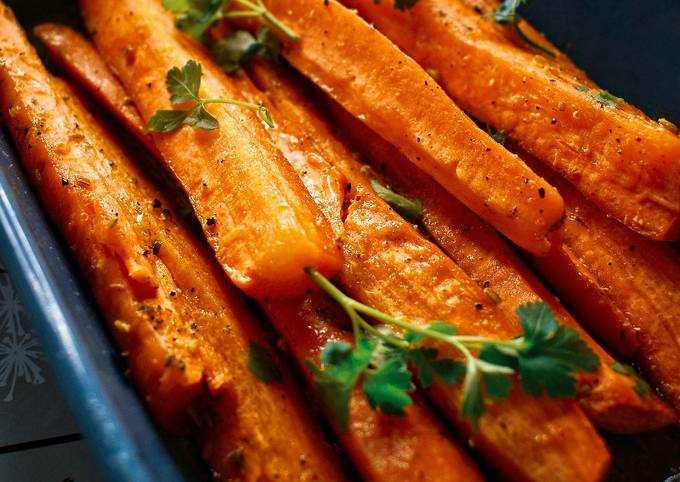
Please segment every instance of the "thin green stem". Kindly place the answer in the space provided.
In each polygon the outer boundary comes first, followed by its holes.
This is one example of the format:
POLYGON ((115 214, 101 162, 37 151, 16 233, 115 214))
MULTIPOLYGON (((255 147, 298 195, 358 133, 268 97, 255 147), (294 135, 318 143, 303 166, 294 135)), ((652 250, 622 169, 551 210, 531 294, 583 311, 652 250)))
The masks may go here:
POLYGON ((521 28, 518 22, 513 23, 514 28, 517 33, 520 37, 525 42, 535 49, 540 51, 551 57, 555 58, 558 56, 554 52, 539 44, 532 39, 528 37, 525 33, 521 28))
POLYGON ((361 328, 375 336, 396 347, 404 349, 409 347, 409 343, 405 341, 395 337, 390 336, 384 333, 377 329, 372 325, 359 317, 361 324, 361 328))
POLYGON ((275 127, 268 110, 264 105, 255 103, 230 99, 201 99, 196 105, 217 104, 224 104, 233 105, 255 110, 260 118, 262 120, 271 128, 275 127))
POLYGON ((518 340, 503 341, 490 339, 478 336, 461 336, 449 335, 391 316, 357 301, 346 295, 325 277, 313 269, 306 269, 307 274, 330 296, 346 311, 352 320, 355 336, 357 335, 356 326, 396 346, 404 348, 408 347, 408 343, 400 343, 376 329, 356 313, 361 313, 388 324, 449 344, 461 352, 468 362, 474 362, 479 369, 485 372, 494 373, 513 374, 514 370, 498 366, 479 360, 471 353, 470 349, 478 349, 485 344, 493 344, 500 347, 511 348, 517 348, 518 340))
POLYGON ((273 26, 282 32, 285 36, 294 41, 299 38, 297 34, 269 11, 264 3, 260 0, 255 4, 247 0, 235 0, 235 3, 247 9, 246 11, 237 10, 235 11, 229 11, 222 14, 222 18, 245 18, 262 16, 262 17, 273 26))

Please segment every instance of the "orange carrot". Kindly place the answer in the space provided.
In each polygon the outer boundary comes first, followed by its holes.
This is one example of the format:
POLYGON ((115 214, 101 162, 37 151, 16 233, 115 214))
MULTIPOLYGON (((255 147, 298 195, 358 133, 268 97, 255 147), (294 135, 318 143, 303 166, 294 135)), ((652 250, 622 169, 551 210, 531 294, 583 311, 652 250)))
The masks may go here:
MULTIPOLYGON (((517 335, 515 323, 506 316, 484 295, 479 287, 457 266, 437 248, 424 240, 412 226, 405 222, 386 205, 359 188, 352 198, 344 224, 345 230, 341 239, 345 261, 340 277, 341 283, 353 297, 368 305, 397 317, 404 317, 415 323, 425 325, 434 319, 446 321, 457 327, 459 333, 505 339, 517 335)), ((468 437, 470 445, 478 451, 508 479, 525 481, 564 480, 601 481, 608 469, 609 459, 607 448, 576 403, 568 400, 535 399, 516 386, 508 400, 494 403, 481 418, 478 432, 471 430, 467 422, 459 418, 460 387, 435 382, 428 391, 428 395, 450 421, 468 437)), ((446 346, 437 346, 442 356, 456 356, 446 346)))
MULTIPOLYGON (((373 410, 369 405, 360 387, 356 387, 350 399, 349 425, 345 433, 333 424, 335 431, 365 481, 399 482, 413 480, 474 482, 483 480, 472 461, 451 437, 441 423, 422 400, 416 396, 413 404, 407 408, 405 416, 389 416, 373 410)), ((322 294, 314 293, 300 302, 289 301, 266 303, 264 307, 277 330, 284 335, 287 344, 303 370, 309 384, 314 378, 304 362, 308 359, 317 360, 322 347, 329 341, 350 341, 351 335, 336 327, 347 322, 339 307, 322 294)))
MULTIPOLYGON (((545 260, 534 259, 533 263, 564 299, 570 303, 594 332, 620 353, 635 360, 669 401, 680 411, 680 329, 676 321, 680 318, 680 257, 671 247, 656 243, 630 231, 605 215, 557 175, 544 168, 544 174, 557 184, 567 200, 567 213, 564 242, 545 260)), ((529 162, 538 163, 529 154, 522 154, 529 162)))
POLYGON ((519 245, 540 256, 548 251, 555 231, 560 225, 563 213, 563 204, 559 195, 553 188, 524 165, 522 161, 497 144, 457 108, 428 74, 376 30, 364 22, 354 13, 332 0, 321 2, 314 0, 280 0, 265 2, 274 15, 298 33, 300 39, 284 48, 284 55, 295 67, 325 90, 348 110, 394 145, 413 162, 431 175, 455 196, 519 245))
MULTIPOLYGON (((431 319, 443 319, 457 325, 463 332, 500 337, 516 335, 516 324, 493 306, 476 285, 438 249, 422 237, 370 191, 360 166, 333 136, 328 127, 301 93, 279 69, 256 63, 248 66, 257 86, 268 92, 272 102, 313 139, 327 157, 351 182, 341 240, 345 257, 341 280, 345 289, 361 301, 391 314, 409 316, 419 323, 431 319)), ((542 399, 536 400, 519 391, 508 402, 500 403, 483 420, 480 431, 475 433, 458 418, 459 389, 438 384, 429 394, 448 419, 455 423, 471 440, 471 444, 477 449, 508 478, 519 480, 544 480, 548 472, 555 480, 599 480, 606 470, 608 457, 606 449, 578 407, 574 403, 542 399), (588 447, 591 465, 574 462, 580 456, 571 451, 574 446, 588 447), (544 454, 539 464, 525 464, 522 460, 534 452, 544 454), (545 424, 553 426, 561 435, 556 437, 536 432, 545 424), (563 445, 559 438, 568 433, 575 438, 563 445), (547 436, 545 444, 537 442, 547 436)))
POLYGON ((496 24, 490 15, 498 5, 498 1, 472 2, 461 0, 419 0, 413 8, 403 11, 392 8, 391 2, 376 3, 372 0, 342 0, 346 6, 358 9, 359 13, 425 68, 433 69, 445 90, 458 105, 481 121, 503 131, 577 187, 580 192, 606 212, 641 234, 659 240, 680 239, 680 137, 662 124, 653 121, 621 99, 613 98, 593 83, 553 46, 548 44, 523 22, 522 29, 558 55, 555 61, 539 56, 523 43, 518 43, 505 27, 496 24))
POLYGON ((112 114, 153 153, 160 158, 160 156, 153 141, 145 131, 143 122, 138 112, 120 83, 110 71, 90 42, 79 33, 71 28, 63 25, 46 23, 33 28, 33 32, 47 49, 50 57, 58 66, 62 70, 75 80, 107 107, 112 114))
POLYGON ((132 377, 155 418, 167 429, 178 429, 186 420, 187 409, 195 404, 211 404, 216 407, 208 416, 212 425, 195 428, 202 440, 202 452, 216 473, 245 480, 344 480, 338 463, 312 419, 285 364, 274 358, 282 373, 282 383, 263 383, 247 367, 250 341, 267 348, 266 337, 236 290, 229 284, 203 243, 177 221, 171 202, 162 195, 105 128, 77 98, 77 94, 48 75, 6 6, 0 4, 0 110, 49 213, 73 250, 117 342, 129 364, 132 377))
MULTIPOLYGON (((298 295, 310 286, 303 269, 308 266, 316 266, 330 274, 338 270, 340 259, 327 222, 279 151, 272 146, 260 121, 255 113, 236 106, 219 105, 210 111, 220 123, 219 129, 207 131, 185 126, 175 132, 154 134, 154 140, 166 164, 186 190, 220 263, 235 284, 250 295, 257 297, 284 297, 298 295)), ((155 0, 88 0, 82 2, 84 16, 99 50, 118 75, 146 121, 159 109, 167 109, 170 105, 165 83, 166 72, 172 67, 184 65, 191 58, 203 64, 201 96, 213 98, 239 98, 239 89, 206 55, 205 51, 194 41, 175 29, 172 19, 155 0)))
MULTIPOLYGON (((378 170, 364 170, 367 174, 391 186, 404 195, 421 200, 424 208, 421 222, 428 233, 451 258, 496 299, 502 309, 511 315, 518 306, 531 301, 542 300, 549 303, 560 321, 579 330, 580 334, 598 354, 603 362, 597 374, 580 374, 581 391, 579 400, 590 417, 597 425, 611 431, 625 433, 653 430, 673 422, 677 416, 654 395, 641 396, 636 390, 641 390, 635 379, 614 369, 619 366, 609 353, 587 334, 502 238, 488 225, 453 198, 427 175, 410 167, 407 160, 392 146, 380 138, 336 104, 327 99, 327 104, 339 129, 378 170)), ((588 311, 591 305, 586 303, 588 311)))

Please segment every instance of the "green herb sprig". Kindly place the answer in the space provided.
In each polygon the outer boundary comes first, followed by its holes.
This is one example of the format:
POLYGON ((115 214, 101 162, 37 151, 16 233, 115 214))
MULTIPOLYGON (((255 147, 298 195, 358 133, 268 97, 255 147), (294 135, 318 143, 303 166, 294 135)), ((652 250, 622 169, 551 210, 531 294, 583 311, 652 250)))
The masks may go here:
POLYGON ((377 196, 386 202, 406 220, 412 223, 417 223, 421 218, 423 210, 423 205, 421 199, 412 199, 396 193, 387 186, 382 185, 379 181, 372 179, 370 182, 371 187, 377 196))
POLYGON ((202 71, 201 64, 193 60, 189 60, 182 68, 174 67, 168 71, 166 78, 167 89, 170 94, 170 100, 173 105, 189 104, 188 107, 168 110, 159 110, 150 118, 146 127, 149 132, 168 132, 173 131, 184 125, 206 130, 211 130, 220 127, 217 119, 204 108, 209 104, 225 104, 236 105, 256 111, 261 120, 271 127, 275 127, 266 107, 262 104, 256 104, 248 102, 230 99, 201 99, 199 92, 201 83, 202 71))
POLYGON ((522 40, 535 49, 540 51, 553 58, 557 56, 556 53, 539 44, 527 36, 520 26, 521 18, 517 12, 517 10, 521 5, 529 3, 529 0, 504 0, 496 11, 494 12, 493 17, 496 22, 500 24, 507 24, 511 25, 522 40))
POLYGON ((272 26, 280 31, 291 40, 298 40, 297 34, 271 13, 264 4, 262 0, 163 0, 163 7, 177 14, 176 23, 178 28, 199 39, 203 37, 206 30, 220 20, 228 19, 251 18, 261 17, 272 26), (230 8, 235 6, 241 8, 230 8))
POLYGON ((239 30, 227 37, 214 42, 210 47, 216 60, 225 72, 230 73, 236 72, 242 67, 255 57, 262 57, 274 61, 278 61, 282 47, 281 43, 268 26, 262 25, 258 31, 256 37, 246 30, 239 30))
POLYGON ((612 107, 617 109, 621 107, 621 104, 625 102, 625 100, 612 94, 608 90, 600 89, 596 92, 591 92, 589 88, 578 84, 574 84, 575 89, 581 92, 588 93, 592 98, 598 102, 603 106, 607 106, 612 107))
MULTIPOLYGON (((393 0, 393 7, 400 10, 404 10, 408 9, 412 7, 416 4, 418 0, 393 0)), ((378 4, 382 3, 382 0, 374 0, 374 4, 378 4)))
POLYGON ((485 337, 457 335, 455 327, 445 322, 433 321, 426 326, 389 315, 361 303, 346 295, 316 270, 307 268, 307 274, 349 315, 356 344, 333 341, 326 344, 320 355, 320 366, 307 359, 307 365, 314 375, 315 387, 323 405, 343 431, 347 429, 349 420, 349 402, 352 391, 363 380, 363 391, 372 407, 391 415, 401 415, 412 402, 411 393, 415 388, 409 365, 417 371, 417 381, 426 389, 436 378, 447 384, 462 383, 460 414, 476 428, 489 400, 502 400, 508 397, 514 374, 518 375, 523 389, 535 397, 545 393, 552 398, 573 396, 577 394, 575 372, 580 371, 595 372, 599 366, 599 359, 574 329, 558 323, 546 303, 531 303, 518 308, 516 312, 523 330, 522 336, 509 340, 496 340, 485 337), (441 358, 437 349, 422 343, 432 341, 452 347, 461 354, 461 359, 441 358), (383 323, 374 327, 365 317, 383 323), (404 334, 394 332, 395 327, 404 334))
POLYGON ((504 130, 497 131, 487 124, 485 128, 486 131, 488 135, 498 143, 502 145, 504 145, 506 140, 506 135, 504 131, 504 130))

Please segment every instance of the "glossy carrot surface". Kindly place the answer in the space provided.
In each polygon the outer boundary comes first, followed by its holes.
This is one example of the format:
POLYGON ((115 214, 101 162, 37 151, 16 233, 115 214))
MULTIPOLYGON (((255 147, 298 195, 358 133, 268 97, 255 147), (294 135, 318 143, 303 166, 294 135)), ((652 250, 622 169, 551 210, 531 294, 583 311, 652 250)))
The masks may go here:
POLYGON ((22 159, 54 221, 73 250, 119 346, 127 360, 136 385, 155 418, 167 429, 185 428, 191 407, 209 405, 214 408, 193 421, 199 424, 193 429, 202 441, 202 453, 216 473, 245 480, 344 480, 334 455, 322 437, 284 363, 277 361, 283 376, 281 383, 263 383, 247 367, 250 342, 255 342, 271 351, 256 318, 250 313, 238 292, 231 286, 205 246, 178 221, 171 202, 151 183, 145 173, 80 101, 75 92, 48 75, 6 7, 0 5, 0 106, 4 119, 22 155, 22 159))
MULTIPOLYGON (((420 199, 424 207, 421 223, 433 240, 514 319, 514 309, 525 303, 541 299, 549 303, 561 322, 575 328, 601 358, 602 364, 597 374, 580 374, 581 389, 579 399, 586 412, 598 426, 614 432, 627 433, 653 430, 674 422, 677 416, 653 394, 642 396, 635 390, 640 390, 635 378, 616 371, 616 360, 583 329, 495 230, 453 198, 427 175, 412 168, 399 152, 335 104, 327 102, 337 127, 357 150, 366 156, 375 170, 363 170, 369 175, 394 188, 398 192, 415 199, 420 199)), ((574 299, 572 306, 579 304, 574 299)))
MULTIPOLYGON (((279 151, 270 142, 261 122, 255 113, 237 106, 220 105, 208 107, 220 124, 218 129, 207 131, 185 126, 174 132, 154 134, 154 140, 166 164, 185 189, 223 268, 238 287, 254 297, 285 297, 300 294, 310 286, 303 269, 311 265, 331 275, 339 268, 340 259, 329 225, 279 151)), ((202 47, 175 28, 172 17, 154 0, 83 0, 83 13, 96 45, 104 58, 121 80, 145 120, 149 119, 157 110, 171 108, 165 82, 166 72, 173 67, 181 67, 191 58, 203 64, 201 96, 212 98, 240 98, 239 89, 208 57, 202 47)))
MULTIPOLYGON (((380 482, 398 482, 424 480, 435 482, 475 482, 483 480, 475 465, 421 398, 416 397, 414 404, 408 407, 404 416, 388 416, 371 408, 360 386, 356 386, 350 400, 349 425, 346 433, 333 424, 337 436, 365 481, 380 482)), ((318 355, 325 344, 330 341, 351 341, 351 334, 337 327, 345 323, 343 314, 337 305, 321 293, 315 293, 298 302, 291 301, 267 303, 264 307, 276 329, 283 334, 289 348, 303 370, 310 384, 313 378, 304 360, 313 360, 318 363, 318 355)))
POLYGON ((427 172, 455 196, 519 245, 539 256, 549 250, 554 233, 559 227, 563 213, 563 203, 557 191, 526 167, 521 160, 504 149, 481 130, 453 103, 427 73, 380 33, 334 0, 323 2, 312 0, 281 0, 265 2, 273 13, 299 34, 300 39, 284 48, 284 55, 296 68, 330 94, 349 111, 393 144, 415 164, 427 172))
POLYGON ((359 13, 425 68, 434 70, 443 88, 459 106, 481 121, 517 140, 523 147, 564 176, 584 195, 607 213, 643 235, 659 240, 678 239, 680 235, 680 137, 620 99, 613 98, 604 93, 553 46, 523 22, 521 28, 532 37, 558 55, 556 59, 544 57, 521 41, 510 28, 497 25, 491 16, 500 3, 494 0, 479 2, 464 0, 419 0, 415 6, 404 11, 393 8, 391 2, 378 3, 371 0, 342 0, 346 6, 358 9, 359 13))
POLYGON ((567 217, 565 223, 565 237, 561 246, 545 260, 533 259, 534 263, 541 273, 574 308, 594 332, 618 352, 635 360, 669 401, 680 411, 680 285, 680 256, 671 247, 651 241, 633 232, 606 216, 557 175, 545 168, 545 174, 557 184, 567 200, 567 217))
MULTIPOLYGON (((436 247, 422 238, 412 226, 405 222, 367 188, 367 180, 354 156, 335 139, 328 125, 309 102, 302 98, 301 92, 281 70, 261 64, 253 64, 249 71, 259 87, 267 91, 273 103, 288 114, 318 143, 325 155, 350 181, 344 213, 344 229, 341 239, 345 261, 340 280, 345 290, 361 301, 396 316, 404 315, 424 324, 431 319, 444 319, 456 325, 464 332, 497 337, 511 337, 517 334, 517 325, 493 305, 471 279, 436 247)), ((480 452, 507 477, 516 480, 542 480, 551 472, 555 480, 600 480, 607 468, 609 456, 601 440, 575 403, 532 398, 518 391, 509 402, 497 404, 484 419, 479 432, 474 432, 458 418, 458 387, 438 385, 428 393, 447 418, 457 425, 471 440, 471 445, 480 452), (520 461, 534 451, 543 455, 539 462, 526 464, 520 461), (587 464, 576 462, 581 447, 587 448, 590 458, 587 464), (541 427, 551 427, 549 436, 541 427)))
POLYGON ((105 105, 112 114, 153 153, 160 157, 153 140, 145 131, 143 122, 136 108, 118 80, 112 73, 89 41, 78 32, 67 26, 50 23, 45 23, 34 28, 33 32, 46 48, 52 61, 62 70, 105 105))

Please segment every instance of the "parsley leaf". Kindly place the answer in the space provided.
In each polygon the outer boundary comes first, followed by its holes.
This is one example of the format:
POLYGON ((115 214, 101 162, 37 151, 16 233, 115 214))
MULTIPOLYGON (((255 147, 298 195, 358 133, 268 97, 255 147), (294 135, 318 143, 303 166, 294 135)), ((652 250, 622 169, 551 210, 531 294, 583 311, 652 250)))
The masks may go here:
POLYGON ((599 366, 599 358, 579 336, 578 332, 572 328, 558 323, 546 303, 532 303, 520 307, 515 311, 524 329, 523 344, 517 351, 519 373, 524 390, 536 397, 545 392, 550 398, 576 396, 576 380, 573 374, 576 371, 595 372, 599 366))
POLYGON ((234 73, 256 56, 264 57, 273 60, 278 60, 282 46, 277 37, 272 33, 270 28, 266 26, 261 26, 255 38, 250 32, 242 30, 237 31, 230 36, 226 38, 219 40, 212 45, 212 51, 217 61, 227 73, 234 73))
POLYGON ((626 102, 622 98, 615 96, 606 90, 600 89, 597 93, 591 92, 589 88, 578 84, 573 84, 574 88, 581 92, 588 93, 589 95, 603 106, 606 105, 615 108, 620 108, 621 103, 626 102))
POLYGON ((504 0, 500 5, 493 15, 494 20, 500 24, 508 24, 512 26, 523 41, 535 49, 540 51, 552 57, 556 57, 555 53, 539 44, 527 36, 520 26, 521 18, 517 12, 517 10, 521 5, 529 3, 529 0, 504 0))
POLYGON ((351 321, 356 343, 354 350, 346 343, 329 342, 322 354, 323 370, 308 362, 315 377, 315 383, 325 407, 342 427, 348 427, 348 406, 351 390, 363 375, 364 391, 371 406, 393 415, 401 414, 411 402, 412 375, 407 368, 409 363, 415 371, 422 387, 427 388, 437 380, 449 385, 462 382, 460 414, 476 428, 488 402, 507 399, 513 383, 513 375, 519 374, 522 388, 532 396, 567 397, 576 395, 575 371, 596 371, 601 361, 579 336, 577 331, 558 322, 547 304, 543 302, 524 305, 515 310, 523 328, 522 336, 509 340, 496 340, 485 337, 457 335, 454 327, 445 322, 436 321, 424 326, 380 312, 347 296, 321 274, 312 269, 306 269, 307 274, 346 311, 351 321), (440 358, 438 348, 414 345, 427 340, 454 347, 463 356, 463 360, 440 358), (386 324, 376 328, 362 317, 367 316, 386 324), (332 357, 325 355, 327 349, 337 354, 332 357), (391 328, 403 329, 404 335, 400 335, 391 328))
POLYGON ((282 373, 270 354, 266 349, 256 342, 250 340, 249 345, 249 353, 247 365, 250 371, 260 380, 267 383, 281 381, 282 373))
POLYGON ((201 38, 207 29, 213 25, 216 21, 222 18, 222 13, 231 0, 163 0, 163 7, 177 14, 176 21, 176 27, 196 38, 201 38))
POLYGON ((409 350, 407 355, 409 360, 417 371, 419 381, 422 388, 429 388, 435 379, 438 378, 446 384, 458 384, 466 372, 464 364, 456 360, 448 359, 438 359, 438 349, 427 347, 420 347, 409 350))
POLYGON ((372 179, 370 182, 372 188, 376 195, 386 202, 406 220, 413 223, 418 222, 422 215, 423 206, 420 199, 411 199, 396 193, 386 186, 382 185, 379 181, 372 179))
POLYGON ((163 0, 163 6, 176 14, 176 27, 199 39, 203 38, 206 30, 219 21, 225 19, 261 17, 271 25, 279 30, 291 40, 297 40, 297 34, 284 24, 268 10, 262 0, 163 0), (241 9, 232 9, 231 6, 239 6, 241 9))
POLYGON ((416 4, 418 0, 394 0, 394 8, 402 10, 408 9, 412 7, 416 4))
POLYGON ((600 89, 598 93, 591 95, 594 99, 604 105, 608 105, 608 106, 616 108, 620 108, 620 105, 625 101, 622 98, 615 96, 606 90, 600 89))
POLYGON ((206 130, 211 130, 220 127, 217 119, 204 108, 209 104, 228 104, 240 106, 256 111, 261 120, 271 127, 275 126, 267 109, 261 104, 228 99, 202 99, 199 92, 201 83, 202 71, 201 64, 193 60, 188 60, 182 68, 174 67, 169 70, 166 76, 167 89, 170 95, 170 102, 174 105, 190 104, 186 109, 159 110, 150 118, 146 127, 149 132, 169 132, 177 129, 184 125, 206 130))
POLYGON ((461 417, 471 421, 476 430, 478 427, 478 421, 484 412, 485 407, 482 390, 481 380, 481 376, 474 363, 468 363, 466 373, 463 384, 461 399, 462 401, 460 409, 461 417))
POLYGON ((613 370, 621 374, 626 375, 632 378, 636 383, 634 389, 638 395, 643 396, 651 394, 652 390, 648 383, 646 382, 632 366, 618 362, 614 362, 611 366, 613 370))
POLYGON ((312 372, 314 376, 314 386, 323 406, 337 423, 341 431, 345 432, 348 428, 349 418, 349 402, 352 391, 364 371, 369 365, 372 354, 376 347, 376 342, 361 335, 356 341, 356 348, 345 342, 338 342, 332 341, 326 344, 321 353, 320 358, 322 368, 317 367, 312 360, 307 360, 306 365, 312 372))
POLYGON ((409 392, 414 389, 411 379, 411 374, 406 364, 402 358, 398 357, 394 357, 390 359, 379 368, 367 370, 364 376, 364 383, 363 388, 370 406, 375 409, 378 408, 388 415, 404 415, 404 408, 411 405, 412 401, 409 392))
POLYGON ((504 145, 506 140, 506 136, 504 131, 503 130, 497 131, 493 130, 487 123, 486 128, 486 130, 487 134, 491 137, 498 143, 502 145, 504 145))

